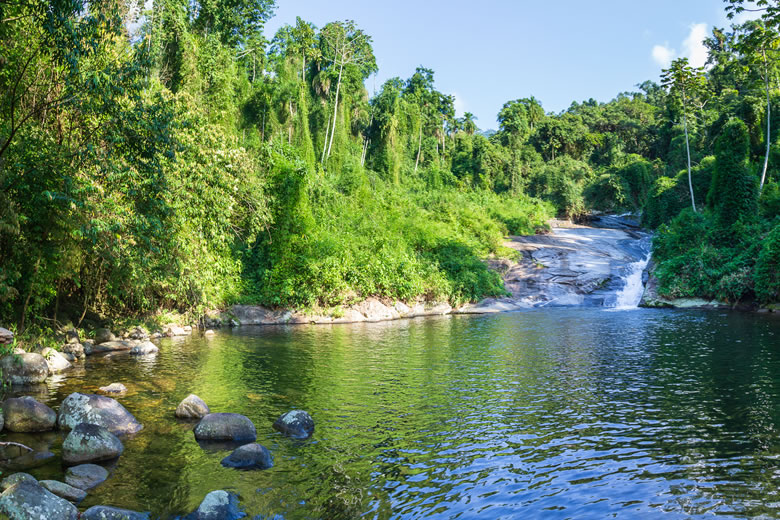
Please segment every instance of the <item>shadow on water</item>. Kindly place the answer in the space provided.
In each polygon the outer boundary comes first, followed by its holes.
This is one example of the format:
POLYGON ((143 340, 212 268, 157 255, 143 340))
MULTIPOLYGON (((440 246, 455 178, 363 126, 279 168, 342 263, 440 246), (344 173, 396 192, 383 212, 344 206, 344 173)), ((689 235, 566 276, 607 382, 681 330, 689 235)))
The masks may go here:
MULTIPOLYGON (((91 492, 81 507, 103 504, 148 511, 167 519, 192 511, 208 491, 224 489, 238 492, 250 516, 281 514, 288 519, 333 518, 513 518, 542 515, 546 518, 617 517, 780 517, 777 464, 780 453, 780 321, 770 317, 728 313, 651 310, 612 312, 596 309, 547 309, 479 317, 454 317, 344 326, 258 327, 223 332, 214 337, 162 342, 159 356, 139 361, 127 355, 88 358, 86 369, 39 390, 36 396, 54 407, 73 390, 91 392, 108 383, 122 382, 130 392, 120 400, 146 427, 125 443, 125 452, 112 468, 109 480, 91 492), (256 423, 259 442, 271 450, 276 465, 268 471, 235 471, 219 465, 229 447, 200 447, 191 433, 194 424, 173 418, 174 407, 190 392, 201 396, 215 412, 241 412, 256 423), (293 408, 307 409, 317 421, 313 439, 304 442, 285 439, 270 427, 279 415, 293 408)), ((37 477, 62 479, 61 434, 2 435, 56 454, 29 471, 37 477)))

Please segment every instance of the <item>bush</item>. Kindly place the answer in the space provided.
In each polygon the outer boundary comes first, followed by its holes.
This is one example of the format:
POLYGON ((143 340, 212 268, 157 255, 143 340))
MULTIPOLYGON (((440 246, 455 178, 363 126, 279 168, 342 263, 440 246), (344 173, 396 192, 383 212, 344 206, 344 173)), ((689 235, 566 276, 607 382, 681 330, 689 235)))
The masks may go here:
POLYGON ((755 283, 755 292, 758 300, 764 303, 775 302, 780 301, 780 224, 776 224, 771 231, 765 238, 757 260, 753 279, 755 283))
POLYGON ((750 170, 748 161, 749 153, 749 137, 746 125, 740 119, 732 119, 725 126, 716 143, 716 152, 715 169, 708 198, 709 203, 715 211, 717 224, 723 229, 730 229, 738 222, 748 224, 756 220, 758 212, 758 179, 750 170))

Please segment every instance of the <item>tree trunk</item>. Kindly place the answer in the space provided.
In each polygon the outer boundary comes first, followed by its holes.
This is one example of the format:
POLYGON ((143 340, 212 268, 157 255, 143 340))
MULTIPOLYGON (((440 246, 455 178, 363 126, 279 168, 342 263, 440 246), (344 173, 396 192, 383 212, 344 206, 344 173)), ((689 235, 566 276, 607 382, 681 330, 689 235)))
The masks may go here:
POLYGON ((688 132, 687 127, 686 103, 685 93, 683 89, 682 93, 683 97, 683 109, 684 129, 686 141, 687 163, 689 186, 692 204, 693 211, 697 212, 695 201, 694 192, 692 184, 691 162, 690 153, 688 132))
POLYGON ((761 176, 759 194, 763 191, 763 186, 765 182, 770 151, 771 139, 771 108, 769 82, 769 74, 765 51, 762 51, 764 60, 765 74, 764 73, 767 107, 766 114, 767 122, 766 145, 766 151, 762 174, 761 176))
POLYGON ((342 56, 338 79, 337 84, 337 88, 334 106, 333 122, 333 126, 330 137, 330 142, 328 146, 327 158, 330 158, 335 133, 337 118, 337 111, 339 98, 340 86, 341 81, 342 77, 344 60, 344 56, 342 56))
POLYGON ((422 121, 420 124, 419 136, 418 145, 418 151, 416 159, 415 167, 414 171, 417 172, 418 166, 420 160, 421 152, 422 127, 422 121))
POLYGON ((302 73, 302 81, 305 85, 305 76, 306 60, 306 56, 304 52, 303 56, 302 73))
POLYGON ((326 127, 326 132, 324 140, 323 149, 321 159, 321 164, 324 164, 327 149, 329 133, 330 129, 331 121, 330 116, 329 118, 326 127))

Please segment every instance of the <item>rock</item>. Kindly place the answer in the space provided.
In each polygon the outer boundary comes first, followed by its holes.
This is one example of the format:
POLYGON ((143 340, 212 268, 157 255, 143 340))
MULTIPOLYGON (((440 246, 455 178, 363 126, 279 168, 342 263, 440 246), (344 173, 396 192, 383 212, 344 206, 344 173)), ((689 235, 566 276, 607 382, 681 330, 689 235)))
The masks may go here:
POLYGON ((222 466, 239 469, 267 469, 273 467, 273 460, 269 450, 259 444, 254 443, 239 447, 221 461, 222 466))
POLYGON ((94 352, 94 342, 87 340, 82 344, 84 349, 84 352, 86 356, 92 355, 94 352))
POLYGON ((103 427, 93 424, 81 423, 71 430, 62 445, 62 457, 64 462, 68 464, 79 464, 89 462, 95 462, 115 459, 123 453, 123 445, 120 439, 103 427))
POLYGON ((103 394, 121 396, 126 394, 127 390, 126 386, 120 383, 111 383, 113 384, 99 388, 98 391, 103 394))
POLYGON ((129 510, 105 506, 93 506, 82 513, 80 520, 150 520, 150 513, 142 513, 129 510))
POLYGON ((71 393, 61 404, 57 419, 59 427, 64 430, 71 430, 81 423, 96 424, 105 428, 115 435, 130 434, 139 432, 143 427, 120 403, 111 398, 94 394, 71 393))
POLYGON ((72 364, 78 362, 78 360, 76 357, 69 353, 65 353, 63 352, 62 354, 65 359, 70 363, 72 364))
POLYGON ((2 431, 4 427, 5 420, 4 419, 4 415, 2 412, 2 408, 0 408, 0 431, 2 431))
POLYGON ((47 362, 50 374, 59 373, 64 371, 72 367, 71 363, 59 352, 51 348, 47 347, 42 350, 41 353, 47 362))
POLYGON ((66 339, 66 343, 69 344, 79 344, 80 342, 79 334, 77 330, 75 329, 70 329, 65 332, 66 339))
POLYGON ((10 330, 0 327, 0 344, 7 344, 9 345, 13 343, 13 339, 14 335, 10 330))
POLYGON ((152 355, 159 353, 159 348, 155 345, 149 341, 145 341, 140 344, 135 346, 131 349, 130 354, 135 356, 152 355))
POLYGON ((204 336, 211 336, 215 335, 215 331, 210 329, 209 329, 204 332, 204 336))
POLYGON ((49 368, 45 358, 37 353, 23 353, 5 356, 0 362, 0 368, 2 368, 3 380, 14 385, 27 385, 41 383, 49 376, 49 368))
POLYGON ((385 305, 375 298, 369 298, 354 306, 355 309, 366 317, 366 320, 371 322, 380 321, 392 320, 400 318, 400 314, 396 310, 385 305))
POLYGON ((44 480, 39 482, 40 485, 52 493, 59 497, 74 503, 77 504, 84 500, 87 495, 86 491, 55 480, 44 480))
POLYGON ((18 472, 11 475, 3 479, 0 483, 0 488, 4 491, 16 484, 20 482, 26 482, 37 483, 38 481, 31 475, 27 473, 22 472, 18 472))
POLYGON ((93 464, 84 464, 68 468, 65 478, 67 484, 74 487, 87 491, 93 488, 106 480, 109 474, 107 470, 101 466, 93 464))
POLYGON ((172 325, 165 328, 165 336, 170 337, 185 336, 189 333, 182 327, 172 325))
POLYGON ((175 414, 176 417, 184 419, 200 419, 211 413, 207 404, 195 394, 190 394, 180 403, 176 409, 175 414))
POLYGON ((7 399, 3 405, 3 414, 5 422, 4 427, 8 430, 14 432, 36 432, 49 431, 53 429, 56 423, 56 412, 44 404, 40 403, 32 397, 26 396, 24 397, 7 399))
POLYGON ((94 344, 97 345, 107 342, 115 341, 117 339, 113 333, 108 329, 104 328, 100 328, 95 330, 94 339, 94 344))
POLYGON ((129 332, 128 338, 135 340, 141 340, 141 341, 149 339, 149 333, 144 327, 138 326, 129 332))
POLYGON ((294 410, 284 414, 273 423, 273 428, 290 437, 298 439, 308 439, 314 433, 314 422, 311 416, 306 412, 302 410, 294 410))
POLYGON ((137 343, 130 341, 114 341, 110 341, 104 342, 100 344, 95 344, 91 349, 91 353, 100 353, 107 352, 124 351, 131 350, 137 343))
POLYGON ((252 421, 243 415, 231 413, 212 413, 203 417, 194 429, 195 439, 203 441, 233 441, 237 442, 241 441, 252 442, 256 440, 256 430, 252 421))
POLYGON ((150 338, 153 339, 159 339, 165 336, 160 332, 158 331, 152 334, 150 338))
POLYGON ((78 511, 74 505, 50 492, 37 483, 21 482, 10 487, 0 495, 0 513, 4 513, 11 520, 47 520, 51 519, 64 520, 76 520, 78 516, 78 511))
POLYGON ((189 335, 192 333, 193 329, 193 327, 189 325, 187 325, 183 327, 182 328, 187 335, 189 335))
POLYGON ((68 343, 62 347, 62 353, 71 355, 77 359, 84 359, 86 356, 85 349, 83 345, 79 343, 68 343))
POLYGON ((246 516, 240 509, 238 497, 234 493, 229 493, 223 490, 218 490, 208 493, 196 511, 184 517, 184 520, 237 520, 246 516))

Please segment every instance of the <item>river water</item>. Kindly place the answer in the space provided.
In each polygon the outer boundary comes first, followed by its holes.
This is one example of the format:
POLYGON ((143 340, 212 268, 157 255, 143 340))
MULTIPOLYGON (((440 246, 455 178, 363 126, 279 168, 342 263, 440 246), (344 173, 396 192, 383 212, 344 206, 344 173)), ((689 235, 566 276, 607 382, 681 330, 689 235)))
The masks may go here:
MULTIPOLYGON (((780 517, 780 321, 769 316, 713 312, 658 310, 613 311, 591 308, 549 308, 487 316, 461 316, 342 326, 248 327, 221 333, 210 339, 163 340, 158 357, 140 361, 125 355, 89 357, 85 369, 54 383, 40 398, 55 408, 70 391, 90 391, 112 382, 123 382, 131 392, 120 400, 146 427, 125 443, 125 453, 111 468, 109 480, 91 492, 81 507, 103 504, 153 512, 153 518, 172 518, 194 509, 207 492, 220 488, 238 492, 249 516, 281 514, 287 519, 338 519, 603 518, 780 517), (258 427, 258 440, 272 451, 276 465, 268 471, 240 472, 219 466, 227 451, 205 450, 194 441, 191 424, 173 418, 178 401, 193 391, 215 411, 247 414, 258 427), (304 443, 283 438, 270 427, 277 416, 295 407, 308 410, 317 422, 314 437, 304 443)), ((47 444, 58 456, 62 435, 13 436, 3 433, 2 438, 47 444)), ((59 456, 30 471, 36 478, 64 478, 59 456)))

